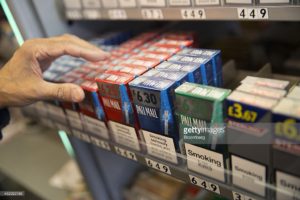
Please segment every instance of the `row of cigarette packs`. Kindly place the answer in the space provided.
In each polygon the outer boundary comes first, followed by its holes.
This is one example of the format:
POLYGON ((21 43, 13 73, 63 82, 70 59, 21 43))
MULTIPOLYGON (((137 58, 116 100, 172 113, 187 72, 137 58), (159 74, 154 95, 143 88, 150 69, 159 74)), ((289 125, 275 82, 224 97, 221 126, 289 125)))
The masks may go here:
MULTIPOLYGON (((61 107, 73 128, 78 129, 84 129, 80 125, 80 115, 103 122, 105 126, 109 127, 113 139, 117 142, 139 151, 139 146, 130 142, 132 135, 125 131, 119 131, 125 127, 131 127, 137 139, 144 141, 146 132, 162 137, 171 138, 173 147, 176 151, 187 155, 187 159, 194 162, 187 164, 190 169, 223 182, 230 181, 220 170, 231 169, 233 173, 232 183, 237 186, 266 198, 270 195, 265 186, 265 182, 282 184, 278 177, 278 173, 289 174, 280 178, 292 175, 299 177, 299 121, 300 117, 299 88, 294 82, 283 80, 278 80, 249 76, 242 80, 240 86, 233 91, 226 89, 222 89, 222 71, 220 51, 214 50, 191 48, 195 45, 195 35, 191 33, 173 33, 146 32, 118 45, 103 45, 101 38, 98 44, 110 51, 111 55, 110 59, 96 63, 90 63, 76 58, 64 57, 58 60, 54 64, 44 75, 45 79, 55 82, 68 82, 79 84, 85 92, 86 97, 84 101, 78 104, 63 102, 54 102, 61 107), (284 165, 281 161, 293 163, 292 165, 284 165), (204 167, 208 165, 213 167, 204 167)), ((292 192, 299 187, 299 179, 285 179, 285 183, 282 187, 292 192)), ((151 144, 161 148, 161 138, 152 136, 151 144)), ((169 156, 167 160, 172 162, 176 160, 169 156)), ((108 134, 100 136, 108 138, 108 134)), ((163 155, 167 151, 162 150, 163 155)))

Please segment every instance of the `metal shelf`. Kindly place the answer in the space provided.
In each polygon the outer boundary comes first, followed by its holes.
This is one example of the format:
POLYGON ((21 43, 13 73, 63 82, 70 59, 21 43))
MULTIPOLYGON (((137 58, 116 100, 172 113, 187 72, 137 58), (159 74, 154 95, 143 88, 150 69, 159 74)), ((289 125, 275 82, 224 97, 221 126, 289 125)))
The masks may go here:
POLYGON ((125 8, 103 9, 65 9, 66 18, 70 20, 242 20, 255 21, 260 20, 283 21, 300 21, 300 6, 294 5, 288 5, 276 6, 264 5, 256 6, 242 5, 240 6, 226 6, 204 7, 182 7, 148 8, 125 8))

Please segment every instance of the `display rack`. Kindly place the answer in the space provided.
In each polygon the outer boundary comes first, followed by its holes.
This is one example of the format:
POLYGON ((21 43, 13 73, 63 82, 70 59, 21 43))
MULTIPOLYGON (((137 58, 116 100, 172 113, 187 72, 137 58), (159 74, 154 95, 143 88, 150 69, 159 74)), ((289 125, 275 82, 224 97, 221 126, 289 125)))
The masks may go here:
MULTIPOLYGON (((198 0, 188 0, 190 6, 170 6, 171 0, 165 1, 165 6, 141 6, 140 2, 146 0, 75 0, 23 1, 13 0, 7 1, 3 0, 1 2, 8 13, 8 16, 13 23, 21 42, 26 39, 37 37, 48 37, 65 33, 72 33, 87 38, 109 30, 109 26, 122 29, 119 23, 113 23, 114 20, 120 20, 126 29, 131 20, 147 21, 166 20, 190 21, 221 20, 246 21, 256 21, 260 20, 269 21, 300 21, 300 0, 294 0, 219 0, 217 5, 198 6, 194 3, 198 0), (123 7, 120 2, 136 2, 134 7, 123 7), (108 7, 103 6, 103 1, 110 2, 117 2, 115 7, 108 7), (238 2, 234 4, 228 4, 227 1, 238 2), (261 2, 274 2, 270 3, 261 4, 261 2), (248 2, 248 4, 244 4, 240 2, 248 2), (72 23, 67 23, 69 19, 72 23), (104 20, 112 20, 108 22, 104 20)), ((116 189, 119 182, 110 178, 103 178, 102 173, 110 177, 114 175, 116 171, 109 166, 104 170, 103 166, 99 166, 99 163, 103 165, 107 164, 105 157, 110 157, 114 154, 127 159, 119 160, 115 165, 123 167, 126 161, 132 164, 139 163, 181 180, 185 182, 193 184, 212 192, 217 193, 229 199, 236 200, 240 199, 245 200, 265 199, 265 198, 236 187, 231 182, 231 171, 225 170, 228 181, 224 183, 195 172, 188 170, 186 156, 179 154, 176 155, 180 164, 174 164, 159 158, 153 157, 146 152, 147 146, 142 142, 139 144, 143 147, 141 151, 134 150, 116 143, 111 139, 105 139, 98 137, 92 137, 84 131, 70 130, 68 123, 63 126, 58 126, 54 118, 49 117, 37 118, 39 111, 31 113, 33 117, 52 128, 55 127, 68 133, 81 169, 89 173, 84 173, 85 177, 94 199, 117 199, 119 198, 102 197, 100 193, 105 193, 104 189, 111 192, 118 193, 116 189), (100 155, 99 151, 103 152, 104 156, 100 155), (108 186, 107 190, 104 186, 108 186)), ((268 199, 274 199, 276 191, 286 194, 286 191, 279 191, 274 185, 266 185, 266 187, 271 193, 268 199)), ((232 69, 226 70, 233 76, 232 69)), ((217 26, 216 31, 221 30, 217 26)), ((244 74, 249 75, 249 71, 244 74)))

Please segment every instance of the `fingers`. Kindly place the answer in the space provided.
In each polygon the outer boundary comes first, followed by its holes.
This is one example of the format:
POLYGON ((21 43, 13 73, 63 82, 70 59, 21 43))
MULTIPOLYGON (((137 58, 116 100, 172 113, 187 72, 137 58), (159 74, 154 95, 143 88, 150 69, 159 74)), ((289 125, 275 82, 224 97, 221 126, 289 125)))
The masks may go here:
POLYGON ((46 59, 54 59, 63 55, 68 55, 76 57, 80 57, 93 62, 99 61, 105 59, 109 57, 109 53, 103 51, 97 47, 75 36, 69 35, 65 35, 46 39, 36 39, 25 42, 22 48, 26 48, 28 50, 34 51, 34 56, 38 61, 42 61, 46 59))
POLYGON ((78 86, 74 84, 69 83, 59 84, 52 83, 46 82, 44 81, 42 85, 43 91, 42 98, 45 99, 50 100, 50 99, 62 101, 75 102, 81 102, 84 98, 85 95, 84 94, 83 90, 78 86))

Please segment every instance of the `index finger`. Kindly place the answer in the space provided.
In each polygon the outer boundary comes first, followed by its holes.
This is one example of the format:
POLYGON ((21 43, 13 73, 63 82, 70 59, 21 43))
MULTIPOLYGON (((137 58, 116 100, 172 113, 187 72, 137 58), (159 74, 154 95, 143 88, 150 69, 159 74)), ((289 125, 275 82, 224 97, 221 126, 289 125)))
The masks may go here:
POLYGON ((57 58, 64 55, 68 55, 76 57, 80 57, 86 59, 86 60, 94 62, 103 60, 109 57, 109 53, 103 51, 99 48, 87 42, 76 37, 65 35, 63 36, 46 39, 41 39, 39 43, 34 45, 37 53, 35 54, 36 59, 40 60, 44 60, 48 58, 53 59, 57 58))

